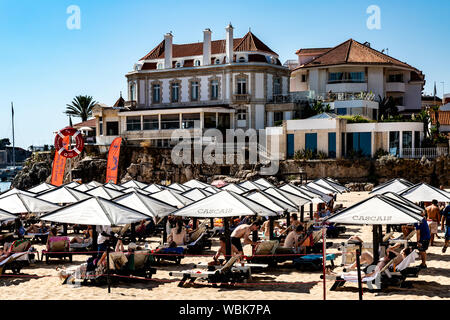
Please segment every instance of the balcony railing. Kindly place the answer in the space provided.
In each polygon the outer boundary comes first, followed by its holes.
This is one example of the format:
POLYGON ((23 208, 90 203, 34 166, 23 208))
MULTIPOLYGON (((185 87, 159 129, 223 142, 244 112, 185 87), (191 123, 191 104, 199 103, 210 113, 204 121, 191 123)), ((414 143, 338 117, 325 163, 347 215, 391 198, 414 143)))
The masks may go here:
POLYGON ((250 101, 250 95, 248 94, 234 94, 233 97, 234 101, 238 103, 249 103, 250 101))
POLYGON ((359 92, 355 93, 343 92, 330 92, 326 93, 322 93, 317 95, 316 99, 318 100, 331 102, 334 101, 339 101, 358 100, 375 101, 376 97, 377 96, 373 93, 369 92, 359 92))
POLYGON ((136 108, 137 104, 137 101, 133 101, 135 100, 131 101, 125 101, 124 106, 127 107, 132 108, 136 108))
POLYGON ((299 91, 295 92, 292 92, 288 94, 274 94, 272 98, 269 97, 268 100, 269 103, 287 103, 305 101, 309 101, 315 99, 315 96, 314 91, 299 91))
POLYGON ((402 152, 400 156, 400 157, 405 158, 421 158, 424 156, 427 158, 435 158, 440 156, 444 156, 449 154, 449 149, 444 147, 438 147, 436 148, 403 148, 402 152))

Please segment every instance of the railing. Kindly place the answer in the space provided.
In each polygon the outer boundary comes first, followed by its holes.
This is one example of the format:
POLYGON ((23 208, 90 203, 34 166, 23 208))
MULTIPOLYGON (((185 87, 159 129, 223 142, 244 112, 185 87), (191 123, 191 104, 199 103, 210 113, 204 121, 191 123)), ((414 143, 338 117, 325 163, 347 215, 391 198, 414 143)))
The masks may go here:
POLYGON ((137 104, 137 102, 135 101, 125 101, 124 106, 127 107, 132 108, 136 108, 137 104))
POLYGON ((250 102, 250 95, 248 94, 234 94, 234 101, 237 102, 247 103, 250 102))
POLYGON ((441 156, 450 154, 449 153, 449 149, 444 147, 439 147, 435 148, 403 148, 402 153, 399 157, 406 158, 421 158, 424 156, 427 158, 435 158, 441 156))
POLYGON ((269 96, 268 101, 270 103, 287 103, 305 101, 309 101, 315 99, 315 95, 313 91, 300 91, 296 92, 292 92, 288 94, 274 94, 271 99, 269 96))
POLYGON ((317 100, 326 101, 339 101, 358 100, 375 101, 376 97, 374 93, 368 92, 348 93, 350 92, 330 92, 326 93, 322 93, 316 96, 317 100))

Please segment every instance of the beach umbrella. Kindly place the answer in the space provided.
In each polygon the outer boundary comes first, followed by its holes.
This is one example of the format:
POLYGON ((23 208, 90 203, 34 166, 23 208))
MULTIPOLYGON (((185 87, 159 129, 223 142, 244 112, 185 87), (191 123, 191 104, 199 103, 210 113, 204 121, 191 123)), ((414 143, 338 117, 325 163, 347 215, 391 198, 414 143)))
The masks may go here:
POLYGON ((277 189, 280 191, 285 191, 299 196, 305 198, 309 199, 313 204, 321 203, 325 203, 324 199, 317 193, 311 192, 311 191, 307 189, 305 190, 291 184, 286 184, 277 189))
POLYGON ((412 185, 403 181, 399 179, 395 179, 388 181, 388 182, 378 186, 372 190, 369 194, 383 194, 387 192, 391 192, 400 194, 402 192, 407 189, 411 187, 412 185))
POLYGON ((83 192, 86 192, 96 187, 95 186, 90 185, 86 183, 84 184, 82 184, 72 189, 83 192))
POLYGON ((349 192, 349 189, 332 179, 330 178, 320 178, 313 181, 315 183, 323 186, 337 190, 339 193, 348 192, 349 192))
POLYGON ((416 202, 431 202, 432 200, 436 200, 439 202, 450 202, 450 193, 439 189, 429 185, 425 183, 421 183, 413 186, 407 189, 400 193, 401 196, 411 201, 416 202))
POLYGON ((80 184, 80 183, 73 181, 74 182, 70 182, 63 185, 64 186, 71 188, 74 188, 79 186, 80 184))
POLYGON ((148 216, 131 208, 122 205, 113 201, 99 197, 92 197, 59 209, 49 213, 41 217, 41 220, 59 223, 106 226, 116 226, 134 223, 148 218, 148 216))
POLYGON ((28 213, 43 213, 52 211, 61 207, 53 203, 23 194, 16 193, 0 199, 0 209, 4 210, 13 214, 28 213))
POLYGON ((195 179, 193 179, 187 182, 183 183, 183 187, 184 186, 191 189, 196 188, 203 189, 207 187, 210 187, 210 185, 206 183, 199 181, 195 179))
POLYGON ((0 209, 0 222, 8 221, 13 220, 15 220, 17 217, 14 215, 4 210, 0 209))
POLYGON ((170 205, 174 206, 178 208, 181 208, 194 202, 194 201, 186 197, 185 197, 178 193, 168 189, 167 189, 148 195, 151 197, 157 199, 170 205))
POLYGON ((203 189, 203 190, 211 193, 212 194, 216 193, 221 191, 222 190, 214 186, 210 186, 203 189))
POLYGON ((125 188, 132 188, 143 189, 147 187, 149 185, 135 180, 130 180, 126 182, 119 185, 125 188))
POLYGON ((188 187, 180 184, 178 183, 173 183, 167 186, 167 187, 178 191, 183 192, 190 190, 191 188, 188 187))
POLYGON ((166 189, 166 188, 160 185, 156 184, 152 184, 142 190, 152 193, 155 193, 163 190, 166 189))
POLYGON ((295 212, 299 209, 297 207, 281 200, 271 195, 259 190, 253 190, 243 194, 243 196, 256 202, 280 214, 286 211, 291 212, 295 212))
POLYGON ((177 210, 177 207, 169 205, 166 203, 156 199, 147 196, 139 192, 134 192, 132 193, 128 193, 111 200, 120 204, 133 209, 146 215, 154 218, 159 217, 164 217, 177 210))
POLYGON ((282 201, 286 202, 299 208, 307 204, 312 203, 312 199, 298 193, 295 194, 290 192, 283 189, 271 188, 267 188, 264 192, 282 201))
POLYGON ((99 186, 97 187, 92 189, 86 192, 88 194, 96 197, 100 197, 111 200, 111 199, 115 198, 124 194, 123 192, 119 191, 103 186, 99 186))
POLYGON ((3 198, 13 194, 24 194, 32 197, 36 196, 36 194, 28 191, 24 191, 16 188, 13 188, 0 194, 0 198, 3 198))
POLYGON ((211 185, 212 186, 214 186, 218 188, 221 188, 227 185, 228 183, 223 180, 216 180, 212 182, 211 185))
POLYGON ((93 188, 98 187, 103 185, 102 183, 95 181, 90 181, 92 182, 88 182, 87 185, 93 188))
POLYGON ((205 218, 223 218, 251 215, 264 216, 276 216, 277 213, 262 205, 252 200, 232 192, 225 190, 212 195, 178 210, 173 213, 174 216, 205 218))
POLYGON ((53 203, 68 204, 77 202, 91 197, 91 195, 85 193, 74 189, 69 188, 65 186, 62 186, 57 188, 49 190, 38 195, 36 198, 48 201, 53 203))
POLYGON ((122 191, 120 190, 127 189, 125 187, 115 184, 111 182, 108 182, 103 185, 104 187, 112 189, 118 191, 122 191))
POLYGON ((27 190, 29 192, 35 193, 35 194, 46 191, 52 189, 56 188, 57 187, 53 185, 48 183, 43 182, 43 183, 40 184, 27 190))
POLYGON ((253 182, 249 181, 245 181, 245 182, 239 184, 239 186, 249 191, 252 190, 263 190, 267 188, 253 182))
POLYGON ((310 186, 304 185, 302 185, 298 187, 300 190, 311 197, 320 197, 323 201, 327 203, 331 201, 333 198, 333 196, 331 196, 328 194, 314 188, 310 186))
POLYGON ((181 195, 194 201, 198 201, 207 197, 213 194, 207 191, 203 190, 199 188, 194 188, 192 189, 187 191, 181 194, 181 195))
POLYGON ((233 192, 238 194, 242 194, 248 191, 250 191, 249 190, 242 187, 236 184, 232 183, 226 185, 225 186, 220 188, 220 190, 232 191, 233 192))
POLYGON ((147 191, 140 189, 129 187, 131 188, 124 189, 120 192, 125 193, 130 193, 137 192, 144 195, 150 195, 151 193, 147 191))
POLYGON ((254 183, 258 185, 263 187, 264 189, 267 188, 272 188, 270 187, 274 188, 275 186, 267 180, 263 178, 260 178, 254 181, 254 183))
POLYGON ((341 193, 335 189, 333 189, 330 187, 323 186, 314 182, 310 182, 306 184, 307 189, 308 188, 312 188, 314 192, 316 190, 326 195, 341 193))
POLYGON ((419 215, 424 209, 417 205, 411 201, 395 193, 391 192, 387 192, 382 195, 385 196, 402 203, 406 205, 417 212, 419 215))

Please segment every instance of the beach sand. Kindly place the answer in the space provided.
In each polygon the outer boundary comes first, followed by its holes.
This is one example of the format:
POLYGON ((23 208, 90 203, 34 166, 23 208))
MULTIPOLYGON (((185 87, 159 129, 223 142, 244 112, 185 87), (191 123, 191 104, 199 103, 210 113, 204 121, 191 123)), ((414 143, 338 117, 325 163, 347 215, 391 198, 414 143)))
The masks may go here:
MULTIPOLYGON (((105 299, 110 300, 119 299, 180 300, 202 299, 213 300, 246 300, 250 299, 287 300, 323 300, 323 282, 320 278, 321 272, 301 272, 292 267, 292 261, 281 264, 276 268, 270 268, 261 273, 254 273, 249 283, 231 288, 214 288, 205 281, 198 281, 192 286, 181 288, 177 287, 179 278, 169 276, 170 271, 191 269, 192 264, 202 261, 211 261, 209 257, 185 257, 179 266, 169 262, 157 267, 157 272, 152 279, 139 282, 114 284, 109 295, 106 287, 62 285, 56 267, 63 265, 67 267, 85 262, 87 255, 74 255, 72 264, 53 259, 49 265, 42 262, 23 269, 19 278, 4 276, 0 278, 0 299, 5 300, 38 299, 64 300, 81 299, 105 299), (36 279, 31 276, 47 276, 36 279)), ((364 284, 364 300, 413 300, 450 299, 450 253, 442 254, 443 234, 439 229, 439 234, 441 238, 435 241, 435 246, 429 248, 428 253, 427 269, 421 270, 418 278, 410 278, 411 288, 391 287, 381 292, 375 293, 370 293, 364 284)), ((340 235, 339 239, 326 239, 334 243, 333 248, 328 249, 326 253, 339 252, 337 248, 340 243, 352 235, 358 235, 368 242, 372 242, 372 228, 368 226, 347 226, 346 233, 340 235)), ((334 281, 327 281, 326 298, 332 300, 358 300, 357 284, 348 282, 337 291, 329 291, 334 281)), ((337 196, 337 203, 341 203, 346 207, 368 197, 368 192, 353 192, 337 196)), ((342 258, 338 256, 334 263, 339 266, 342 258)), ((218 242, 213 240, 213 250, 217 248, 218 242)), ((334 271, 339 274, 343 267, 337 267, 334 271)), ((43 246, 34 246, 41 251, 43 246)), ((416 260, 415 265, 419 264, 421 260, 416 260)), ((158 246, 156 242, 151 247, 158 246)))

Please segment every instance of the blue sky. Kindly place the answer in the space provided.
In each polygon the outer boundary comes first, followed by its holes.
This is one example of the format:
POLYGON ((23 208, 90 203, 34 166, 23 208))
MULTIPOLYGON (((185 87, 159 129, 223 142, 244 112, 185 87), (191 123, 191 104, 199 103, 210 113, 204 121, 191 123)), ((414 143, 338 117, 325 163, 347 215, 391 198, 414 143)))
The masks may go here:
POLYGON ((62 0, 0 0, 0 38, 2 42, 0 53, 0 137, 11 137, 10 102, 14 101, 16 121, 16 145, 23 147, 53 143, 53 132, 67 125, 69 120, 63 113, 66 104, 79 94, 92 95, 96 101, 111 104, 118 98, 120 91, 126 92, 125 74, 132 69, 133 64, 162 40, 165 32, 173 31, 175 43, 202 41, 202 29, 211 28, 213 39, 225 39, 225 27, 230 21, 235 28, 235 38, 244 35, 249 29, 279 55, 282 62, 288 59, 296 59, 295 51, 303 47, 325 47, 334 46, 350 38, 363 42, 368 41, 376 49, 388 48, 390 55, 414 66, 425 73, 427 82, 424 93, 431 93, 436 80, 438 95, 442 95, 442 81, 445 81, 446 92, 450 92, 450 66, 448 62, 450 50, 448 15, 450 11, 450 1, 386 0, 307 1, 299 0, 293 1, 239 0, 215 1, 97 0, 93 1, 77 0, 66 1, 62 0), (369 15, 365 11, 372 4, 381 8, 381 30, 370 30, 365 26, 369 15), (69 5, 77 5, 81 11, 81 30, 69 30, 65 24, 70 15, 66 12, 69 5))

